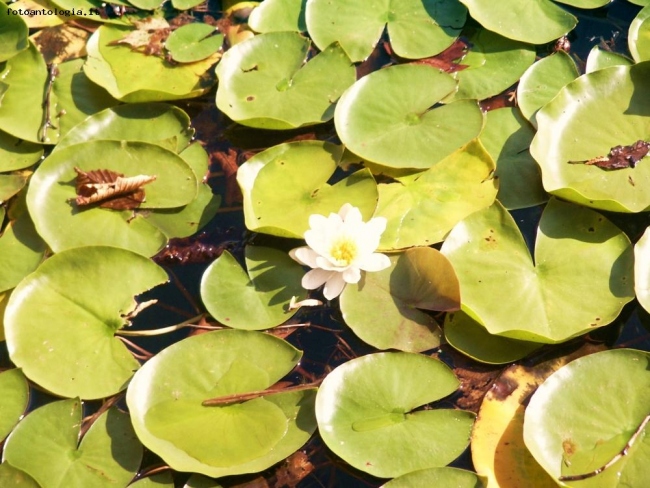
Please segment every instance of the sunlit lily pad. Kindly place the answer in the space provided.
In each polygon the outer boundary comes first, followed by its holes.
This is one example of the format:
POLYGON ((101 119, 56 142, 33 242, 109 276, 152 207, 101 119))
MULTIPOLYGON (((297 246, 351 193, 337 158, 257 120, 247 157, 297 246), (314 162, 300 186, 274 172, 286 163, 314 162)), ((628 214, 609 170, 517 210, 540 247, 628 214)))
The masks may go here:
POLYGON ((343 94, 336 107, 335 122, 338 135, 347 148, 364 159, 386 166, 398 168, 429 168, 478 135, 483 125, 483 115, 475 101, 463 100, 437 107, 433 106, 456 90, 456 81, 449 75, 429 66, 404 64, 391 67, 374 72, 362 78, 343 94))
POLYGON ((460 302, 458 282, 452 267, 440 252, 432 248, 414 248, 403 253, 390 256, 391 266, 379 272, 365 273, 359 284, 346 286, 340 298, 341 311, 346 324, 365 342, 379 349, 397 349, 409 352, 419 352, 435 348, 440 344, 441 331, 434 318, 420 310, 448 311, 458 309, 460 302))
POLYGON ((468 67, 453 74, 458 81, 458 90, 444 101, 448 102, 453 100, 470 99, 482 100, 497 95, 518 81, 521 76, 535 60, 535 49, 531 45, 512 40, 485 29, 477 29, 468 39, 471 47, 468 52, 462 59, 461 64, 468 67))
POLYGON ((68 146, 94 140, 122 140, 146 142, 159 145, 171 151, 178 153, 186 148, 194 135, 194 131, 190 126, 190 118, 184 111, 177 107, 166 103, 145 103, 141 104, 127 104, 109 108, 91 116, 76 126, 63 137, 53 150, 58 151, 68 146))
MULTIPOLYGON (((490 0, 459 0, 469 8, 470 15, 486 28, 506 37, 534 44, 543 44, 554 40, 571 31, 577 23, 577 18, 550 0, 535 0, 524 2, 517 0, 501 0, 497 2, 490 0)), ((611 0, 562 0, 563 3, 582 8, 596 8, 607 4, 611 0)))
POLYGON ((400 249, 421 245, 428 246, 441 241, 456 223, 472 213, 493 203, 497 190, 496 180, 491 176, 495 168, 493 160, 479 143, 471 142, 426 171, 403 177, 398 177, 394 183, 378 184, 379 198, 376 215, 387 218, 387 227, 381 238, 380 249, 400 249))
POLYGON ((7 214, 9 220, 4 228, 0 230, 0 277, 0 292, 13 288, 28 274, 35 270, 43 259, 47 246, 41 237, 37 234, 25 203, 25 191, 22 191, 10 205, 7 214))
POLYGON ((613 66, 618 66, 623 65, 628 66, 635 63, 629 58, 619 53, 606 50, 597 45, 590 50, 586 63, 585 72, 588 73, 613 66))
POLYGON ((337 169, 343 153, 342 147, 319 141, 304 141, 276 145, 254 156, 240 167, 237 174, 237 180, 244 196, 244 212, 246 225, 249 230, 287 237, 302 238, 305 231, 309 229, 308 221, 311 214, 327 215, 338 212, 343 204, 348 203, 359 208, 364 220, 368 220, 375 210, 377 199, 377 186, 370 172, 366 169, 357 172, 332 185, 327 183, 337 169))
POLYGON ((372 354, 349 361, 338 367, 325 378, 319 390, 316 401, 316 413, 320 435, 331 450, 354 467, 377 477, 395 477, 420 469, 445 466, 459 455, 468 445, 474 414, 459 410, 432 409, 412 411, 423 405, 440 399, 454 392, 459 383, 449 368, 442 362, 423 355, 402 352, 372 354))
POLYGON ((15 488, 42 488, 33 478, 26 473, 13 467, 8 462, 3 462, 0 466, 0 486, 5 486, 15 488))
POLYGON ((634 249, 635 257, 635 290, 638 301, 646 310, 650 312, 650 226, 645 232, 641 239, 637 242, 634 249))
POLYGON ((650 132, 650 61, 630 66, 620 66, 603 69, 584 75, 562 88, 557 96, 537 113, 538 131, 531 145, 531 153, 541 167, 544 187, 549 192, 565 199, 590 207, 621 212, 638 212, 650 209, 650 157, 637 162, 636 167, 607 171, 593 165, 584 164, 587 160, 607 155, 613 147, 630 145, 640 140, 646 141, 650 132))
POLYGON ((221 196, 213 193, 211 188, 203 179, 208 172, 209 162, 209 156, 199 143, 195 142, 179 154, 192 169, 199 183, 196 199, 184 206, 170 209, 157 209, 152 211, 147 216, 148 221, 154 225, 168 237, 186 237, 194 234, 208 223, 215 215, 221 204, 221 196))
POLYGON ((556 96, 560 89, 578 77, 579 73, 575 63, 571 57, 563 51, 559 51, 536 62, 522 75, 517 88, 517 100, 520 111, 533 126, 537 127, 536 117, 537 111, 556 96))
POLYGON ((26 379, 20 369, 11 369, 0 373, 0 442, 7 436, 18 422, 28 407, 29 395, 29 387, 26 379))
POLYGON ((0 130, 0 172, 6 172, 25 168, 34 164, 40 159, 43 154, 43 146, 22 140, 0 130))
POLYGON ((10 357, 15 364, 23 369, 26 376, 42 387, 58 395, 70 397, 78 396, 85 399, 102 398, 123 390, 139 364, 120 340, 113 334, 129 323, 125 315, 132 311, 136 304, 133 297, 167 280, 165 271, 145 257, 126 250, 106 247, 84 247, 61 252, 48 259, 33 273, 24 279, 12 293, 5 314, 5 333, 10 357))
POLYGON ((9 9, 4 3, 0 3, 0 17, 4 18, 0 26, 0 46, 2 46, 0 53, 0 62, 6 61, 18 53, 28 48, 28 40, 29 30, 23 19, 19 15, 9 15, 9 9))
POLYGON ((457 350, 477 361, 490 364, 504 364, 513 362, 523 358, 542 345, 538 343, 517 340, 491 334, 479 323, 462 311, 458 311, 445 316, 444 331, 446 341, 457 350))
POLYGON ((307 2, 306 19, 308 30, 318 47, 322 49, 334 42, 339 42, 354 62, 361 61, 370 55, 386 26, 390 38, 392 49, 401 57, 414 59, 432 56, 441 52, 453 42, 464 25, 467 11, 457 0, 347 0, 312 0, 307 2))
POLYGON ((608 486, 644 486, 650 482, 650 474, 647 468, 650 458, 650 441, 646 429, 638 430, 647 419, 650 400, 650 353, 628 349, 619 349, 600 352, 573 361, 549 377, 534 393, 526 410, 524 429, 524 440, 529 450, 551 477, 557 480, 562 476, 593 475, 584 480, 565 481, 562 486, 588 487, 592 488, 608 486), (598 474, 592 473, 610 462, 615 463, 598 474))
POLYGON ((650 60, 650 4, 648 4, 637 15, 630 25, 628 33, 628 45, 633 58, 637 62, 650 60))
POLYGON ((308 0, 265 0, 251 12, 248 21, 250 28, 257 32, 263 33, 281 31, 305 32, 307 29, 305 18, 305 6, 308 0))
POLYGON ((633 299, 633 255, 631 243, 624 233, 604 217, 592 210, 552 199, 544 210, 537 233, 534 262, 514 221, 505 209, 498 203, 487 209, 475 213, 456 226, 445 241, 441 249, 454 266, 460 283, 463 310, 483 325, 491 333, 520 340, 548 343, 562 342, 612 322, 626 303, 633 299))
POLYGON ((237 329, 258 330, 271 328, 284 322, 293 316, 297 310, 289 310, 288 305, 293 295, 298 300, 306 298, 301 282, 304 271, 287 253, 270 248, 258 246, 247 246, 246 251, 246 272, 230 253, 226 251, 210 265, 203 275, 201 286, 201 295, 206 308, 214 318, 223 324, 237 329))
POLYGON ((152 224, 147 221, 146 213, 137 213, 132 210, 114 210, 93 206, 81 209, 73 201, 76 196, 74 182, 76 175, 74 168, 78 167, 85 171, 108 169, 128 176, 143 175, 155 175, 157 179, 146 186, 146 200, 140 205, 143 209, 171 208, 183 206, 197 197, 197 179, 189 165, 179 156, 159 146, 147 143, 118 141, 90 141, 57 151, 47 158, 33 175, 28 192, 27 203, 39 233, 55 252, 74 247, 89 245, 108 245, 125 248, 150 256, 159 251, 167 241, 166 236, 152 224))
POLYGON ((204 23, 190 23, 184 25, 172 32, 165 43, 165 46, 174 60, 180 63, 189 63, 203 60, 209 57, 218 51, 223 43, 223 34, 215 34, 215 27, 204 23))
POLYGON ((334 116, 334 105, 346 88, 354 83, 356 72, 345 52, 337 45, 329 46, 305 63, 310 46, 309 40, 294 32, 273 32, 256 36, 229 49, 224 55, 216 70, 219 81, 216 99, 217 107, 232 119, 246 126, 270 129, 288 129, 326 122, 334 116))
POLYGON ((31 42, 30 47, 7 61, 4 71, 0 75, 2 82, 8 86, 0 105, 0 129, 18 138, 37 143, 55 144, 63 134, 90 115, 118 103, 105 90, 91 82, 81 70, 82 60, 78 59, 57 65, 58 73, 53 82, 47 105, 52 126, 43 131, 46 114, 44 107, 44 96, 45 88, 48 84, 48 72, 44 59, 31 42))
POLYGON ((539 167, 528 150, 535 132, 517 109, 507 107, 486 112, 486 124, 480 135, 479 139, 496 164, 496 174, 499 188, 497 198, 506 208, 511 209, 523 208, 537 205, 546 201, 549 197, 543 189, 539 167))
POLYGON ((439 487, 470 488, 482 488, 483 485, 475 473, 457 468, 443 467, 438 468, 432 468, 411 472, 394 479, 383 485, 382 488, 396 488, 439 487))
POLYGON ((127 393, 127 401, 137 435, 147 447, 162 457, 173 469, 200 473, 214 477, 261 471, 284 458, 303 445, 316 427, 313 415, 314 389, 273 394, 223 406, 202 406, 203 401, 232 394, 264 390, 276 382, 292 369, 300 359, 302 353, 283 340, 259 332, 224 330, 195 336, 175 344, 148 361, 133 379, 127 393))
POLYGON ((109 45, 110 43, 121 39, 131 31, 127 28, 110 25, 103 25, 92 35, 87 44, 88 58, 83 70, 91 80, 103 87, 117 99, 131 103, 138 102, 170 100, 197 97, 209 90, 214 82, 208 71, 221 55, 216 54, 197 62, 172 66, 161 57, 153 55, 149 56, 133 51, 126 45, 109 45))
POLYGON ((3 461, 31 476, 43 488, 60 488, 76 486, 107 486, 107 478, 115 487, 126 487, 138 470, 143 453, 142 446, 135 435, 128 415, 113 407, 98 417, 79 442, 78 438, 82 420, 82 404, 78 398, 54 402, 36 409, 23 419, 8 438, 4 447, 3 461))
POLYGON ((545 379, 570 361, 587 354, 602 350, 603 345, 588 344, 579 348, 571 347, 569 354, 556 353, 549 355, 542 362, 536 361, 526 364, 514 364, 505 369, 493 383, 482 401, 477 419, 473 429, 471 444, 473 465, 481 478, 486 482, 486 486, 498 488, 517 488, 531 485, 537 488, 556 488, 557 484, 535 460, 524 444, 523 431, 525 409, 532 394, 545 379))
POLYGON ((4 175, 0 173, 0 204, 4 203, 18 193, 25 185, 27 181, 27 176, 19 174, 4 175))

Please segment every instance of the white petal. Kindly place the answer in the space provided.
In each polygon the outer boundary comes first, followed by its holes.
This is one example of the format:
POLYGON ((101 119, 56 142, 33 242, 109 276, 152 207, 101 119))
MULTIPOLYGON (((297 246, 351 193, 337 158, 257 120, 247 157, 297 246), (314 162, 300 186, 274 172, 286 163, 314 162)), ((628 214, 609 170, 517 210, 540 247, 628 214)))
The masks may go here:
POLYGON ((358 283, 361 277, 360 269, 354 266, 350 266, 341 274, 345 282, 353 284, 358 283))
POLYGON ((340 209, 338 213, 338 214, 344 222, 348 213, 348 212, 354 208, 354 206, 349 203, 345 203, 340 209))
POLYGON ((339 272, 343 269, 341 267, 334 264, 331 260, 327 258, 322 256, 317 256, 316 261, 317 267, 326 270, 331 271, 335 271, 339 272))
POLYGON ((289 251, 289 256, 296 261, 301 264, 314 268, 318 267, 316 263, 316 260, 319 255, 309 247, 305 246, 296 248, 289 251))
POLYGON ((308 289, 315 289, 319 287, 329 280, 336 273, 331 271, 322 270, 317 268, 310 271, 305 274, 302 279, 302 284, 303 288, 308 289))
POLYGON ((375 217, 369 220, 365 225, 365 233, 370 234, 376 235, 378 238, 385 231, 387 224, 387 219, 383 217, 375 217))
POLYGON ((379 253, 374 253, 362 259, 360 262, 354 264, 363 270, 372 272, 376 271, 380 271, 387 268, 391 265, 390 260, 386 255, 379 253))
POLYGON ((309 218, 309 225, 312 230, 318 232, 323 231, 327 227, 328 223, 328 218, 322 215, 318 214, 312 214, 309 218))
POLYGON ((349 205, 345 210, 343 221, 346 228, 352 230, 358 230, 363 227, 363 218, 359 209, 348 204, 343 206, 340 212, 344 211, 344 206, 349 205))
POLYGON ((323 293, 326 299, 331 300, 335 298, 340 295, 344 288, 346 284, 343 278, 341 273, 334 273, 327 281, 324 288, 323 293))

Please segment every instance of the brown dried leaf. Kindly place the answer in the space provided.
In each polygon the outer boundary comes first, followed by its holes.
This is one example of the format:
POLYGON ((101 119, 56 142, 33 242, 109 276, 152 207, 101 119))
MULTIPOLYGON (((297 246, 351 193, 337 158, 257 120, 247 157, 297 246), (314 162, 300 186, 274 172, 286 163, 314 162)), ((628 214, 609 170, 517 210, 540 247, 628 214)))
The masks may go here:
POLYGON ((77 195, 76 200, 77 205, 82 206, 101 202, 100 207, 125 210, 137 208, 144 200, 145 194, 141 187, 156 180, 156 176, 140 175, 125 178, 123 174, 104 169, 100 169, 87 172, 75 167, 77 175, 76 184, 77 195))
POLYGON ((638 162, 646 156, 650 150, 650 143, 642 140, 639 140, 632 144, 625 146, 616 146, 611 149, 607 156, 603 156, 584 161, 570 161, 569 164, 578 164, 593 165, 605 170, 615 170, 629 168, 634 168, 638 162))
POLYGON ((457 61, 464 57, 471 46, 469 42, 461 38, 457 38, 451 46, 439 54, 431 57, 417 60, 412 62, 411 64, 425 64, 439 69, 449 73, 457 72, 466 69, 468 65, 459 64, 457 61))
POLYGON ((147 55, 162 55, 164 52, 164 42, 171 33, 171 29, 168 22, 164 19, 158 18, 149 18, 142 21, 135 21, 136 30, 132 31, 123 38, 113 41, 108 45, 119 45, 123 44, 131 46, 132 50, 140 52, 147 55))

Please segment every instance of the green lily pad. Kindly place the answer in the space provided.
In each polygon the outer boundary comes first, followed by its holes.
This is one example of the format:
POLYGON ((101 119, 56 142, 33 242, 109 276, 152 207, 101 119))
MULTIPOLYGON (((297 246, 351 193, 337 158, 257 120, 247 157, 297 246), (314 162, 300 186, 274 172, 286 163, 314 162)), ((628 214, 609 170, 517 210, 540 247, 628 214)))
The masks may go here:
POLYGON ((201 296, 207 309, 214 318, 223 324, 236 329, 257 330, 272 328, 284 322, 293 316, 297 310, 289 310, 288 306, 292 296, 302 299, 306 298, 305 291, 300 284, 304 273, 302 267, 289 257, 287 253, 266 247, 248 246, 246 250, 246 263, 247 273, 227 250, 206 269, 201 282, 201 296))
POLYGON ((439 467, 415 471, 401 476, 390 481, 382 486, 382 488, 399 488, 438 487, 471 488, 482 488, 483 485, 476 474, 462 469, 446 467, 439 467))
POLYGON ((641 6, 646 6, 650 4, 650 0, 628 0, 630 3, 641 6))
POLYGON ((270 129, 290 129, 329 121, 334 116, 334 105, 341 95, 357 79, 354 67, 345 53, 338 45, 331 45, 305 63, 310 46, 309 40, 294 32, 272 32, 259 35, 234 46, 225 53, 216 70, 219 81, 216 99, 218 108, 237 123, 252 127, 270 129))
POLYGON ((19 192, 27 183, 27 177, 23 175, 18 174, 4 175, 0 174, 0 204, 4 203, 19 192))
POLYGON ((23 369, 26 376, 42 387, 58 395, 88 399, 103 398, 123 390, 139 365, 123 343, 115 336, 115 332, 129 324, 126 315, 134 310, 136 303, 132 297, 168 280, 165 271, 145 257, 123 249, 104 247, 85 247, 60 252, 48 259, 34 272, 23 280, 12 293, 5 314, 5 333, 10 357, 15 364, 23 369))
POLYGON ((545 208, 537 232, 534 262, 513 219, 498 202, 489 208, 475 213, 456 226, 442 245, 442 251, 450 260, 458 276, 462 299, 462 310, 483 325, 490 333, 519 340, 547 343, 562 342, 612 322, 626 303, 633 299, 633 251, 628 237, 611 222, 592 210, 552 199, 545 208))
POLYGON ((306 7, 306 22, 309 33, 318 47, 322 49, 334 42, 339 42, 354 62, 362 61, 369 56, 387 26, 392 48, 398 56, 412 59, 428 57, 442 52, 456 39, 465 23, 467 11, 457 0, 401 0, 397 1, 385 0, 310 0, 306 7))
POLYGON ((194 473, 196 474, 192 474, 183 488, 222 488, 222 485, 210 478, 194 473))
POLYGON ((629 145, 641 140, 647 140, 650 133, 650 61, 630 66, 620 66, 603 69, 584 75, 562 88, 556 97, 537 113, 538 131, 531 145, 531 153, 541 167, 544 187, 549 192, 562 198, 590 207, 621 212, 638 212, 650 209, 650 159, 639 161, 635 168, 606 171, 594 165, 579 164, 593 158, 607 155, 613 147, 629 145))
POLYGON ((33 478, 26 473, 13 467, 8 462, 3 462, 0 466, 0 486, 3 486, 15 488, 42 488, 33 478))
POLYGON ((133 379, 127 392, 127 401, 135 430, 146 446, 165 460, 173 469, 199 473, 214 477, 261 471, 289 455, 305 443, 316 428, 313 412, 315 389, 273 394, 238 403, 219 406, 202 406, 203 401, 212 398, 266 389, 288 373, 300 361, 301 353, 286 342, 273 336, 251 331, 223 330, 192 337, 171 346, 147 362, 133 379))
POLYGON ((0 268, 2 272, 0 276, 0 292, 14 288, 25 276, 35 270, 43 259, 47 248, 46 244, 36 231, 25 202, 25 192, 23 190, 11 204, 7 213, 9 220, 5 228, 0 230, 0 268))
POLYGON ((381 237, 380 248, 385 250, 402 249, 420 245, 427 246, 442 241, 454 225, 472 213, 493 203, 497 193, 496 180, 491 177, 495 167, 493 161, 482 146, 478 142, 474 141, 453 153, 428 170, 408 176, 395 178, 397 182, 378 185, 379 199, 376 215, 387 218, 387 227, 381 237))
POLYGON ((26 168, 34 164, 40 160, 43 154, 43 146, 17 138, 3 131, 0 131, 0 172, 6 172, 26 168))
POLYGON ((4 440, 18 422, 27 409, 29 400, 29 387, 26 378, 20 369, 11 369, 0 373, 0 441, 4 440))
POLYGON ((82 420, 82 405, 79 399, 69 399, 48 404, 33 411, 20 422, 5 443, 3 461, 28 474, 43 488, 60 488, 76 486, 107 486, 108 482, 117 487, 126 487, 138 470, 143 453, 142 446, 135 435, 128 415, 113 407, 98 417, 79 443, 79 436, 82 420))
POLYGON ((248 22, 250 28, 257 32, 262 33, 284 31, 305 32, 307 29, 305 18, 305 11, 307 0, 265 0, 253 9, 249 17, 248 22))
MULTIPOLYGON (((471 16, 487 29, 509 38, 533 44, 544 44, 559 38, 573 29, 577 23, 576 17, 549 0, 536 0, 524 2, 517 0, 504 0, 496 3, 491 0, 460 0, 468 9, 471 16)), ((595 0, 602 5, 606 4, 610 0, 595 0)), ((562 3, 570 3, 568 0, 562 3)))
POLYGON ((595 45, 589 53, 585 68, 585 72, 588 73, 613 66, 622 66, 620 65, 629 66, 635 63, 632 60, 622 54, 611 51, 608 51, 602 48, 598 45, 595 45))
POLYGON ((527 68, 535 62, 535 50, 533 46, 507 38, 485 29, 477 29, 468 39, 471 47, 460 63, 468 67, 453 74, 458 81, 458 90, 444 100, 446 102, 465 99, 475 99, 482 100, 497 95, 518 81, 527 68))
POLYGON ((507 209, 516 209, 530 207, 543 203, 549 199, 542 185, 540 170, 537 164, 530 154, 529 147, 535 133, 533 129, 516 108, 505 107, 487 112, 485 126, 480 135, 479 139, 489 154, 496 163, 496 175, 498 179, 499 187, 497 198, 507 209))
POLYGON ((91 116, 76 126, 65 135, 53 150, 58 151, 69 146, 93 140, 123 140, 145 142, 159 145, 171 151, 179 153, 189 146, 195 131, 190 126, 190 118, 184 111, 177 107, 166 103, 144 103, 140 104, 127 104, 109 108, 91 116))
POLYGON ((58 74, 55 78, 50 92, 48 109, 50 119, 53 125, 43 132, 42 128, 46 113, 43 106, 44 98, 44 88, 48 83, 48 71, 44 60, 34 44, 30 43, 29 47, 6 62, 5 70, 0 74, 1 81, 8 86, 0 106, 0 129, 18 138, 35 143, 55 144, 62 135, 90 115, 118 103, 105 90, 91 82, 81 70, 82 60, 78 59, 65 62, 58 65, 58 74))
POLYGON ((438 251, 432 248, 414 248, 403 253, 390 256, 391 266, 379 272, 366 273, 358 284, 346 286, 340 298, 340 307, 344 320, 357 336, 367 343, 379 349, 395 349, 411 352, 419 352, 432 349, 440 345, 441 329, 433 317, 419 310, 445 311, 457 310, 460 305, 458 281, 449 261, 438 251))
POLYGON ((83 144, 77 144, 55 152, 44 161, 32 177, 27 198, 28 206, 38 231, 55 252, 84 245, 108 245, 125 248, 149 256, 156 254, 167 242, 166 236, 152 224, 148 222, 146 214, 131 210, 115 210, 93 206, 81 210, 73 201, 76 196, 74 181, 76 177, 74 167, 78 167, 85 171, 107 169, 130 176, 141 175, 155 175, 157 179, 145 187, 146 199, 139 208, 171 208, 186 205, 197 197, 197 179, 189 165, 179 156, 156 145, 138 142, 112 141, 91 141, 83 144))
POLYGON ((3 48, 0 52, 0 62, 6 61, 23 50, 27 49, 28 45, 28 40, 29 30, 24 20, 19 15, 10 15, 8 6, 0 2, 0 16, 4 19, 0 27, 0 44, 3 48))
POLYGON ((630 52, 636 63, 637 62, 646 61, 650 60, 650 4, 648 4, 640 11, 630 25, 628 33, 628 44, 630 52))
POLYGON ((165 47, 170 53, 172 58, 179 63, 189 63, 199 61, 207 58, 217 52, 221 47, 223 43, 223 34, 215 34, 215 27, 204 23, 191 23, 182 26, 171 33, 165 43, 165 47))
POLYGON ((327 376, 320 387, 316 400, 316 414, 320 433, 324 441, 332 451, 354 467, 377 477, 395 477, 420 469, 445 466, 459 455, 467 447, 474 414, 465 411, 438 409, 412 411, 423 405, 440 399, 454 392, 459 383, 449 368, 443 362, 422 355, 402 352, 372 354, 349 361, 338 367, 327 376))
POLYGON ((141 9, 150 10, 155 10, 161 6, 161 0, 129 0, 130 4, 141 9))
POLYGON ((650 226, 645 232, 640 240, 636 244, 634 249, 635 259, 635 290, 637 298, 644 309, 650 312, 650 226))
POLYGON ((522 75, 517 88, 517 100, 519 108, 524 117, 537 129, 536 116, 537 112, 557 95, 560 89, 578 77, 579 73, 575 63, 571 57, 563 51, 558 52, 544 58, 535 63, 522 75))
POLYGON ((550 376, 534 393, 526 409, 523 435, 526 445, 539 464, 556 480, 560 477, 592 473, 619 456, 619 460, 603 471, 582 481, 565 481, 562 486, 594 488, 608 486, 644 486, 650 482, 647 466, 650 461, 650 439, 645 428, 639 433, 629 449, 623 450, 647 416, 650 402, 650 353, 629 349, 619 349, 600 352, 577 359, 550 376))
POLYGON ((202 0, 172 0, 172 5, 173 3, 174 8, 181 10, 186 10, 194 7, 202 3, 202 0))
POLYGON ((491 334, 479 323, 462 311, 446 315, 444 326, 445 339, 450 345, 464 354, 479 362, 490 364, 507 364, 523 358, 535 350, 541 348, 541 344, 534 342, 521 341, 491 334))
POLYGON ((103 87, 116 98, 122 101, 132 103, 182 99, 200 96, 210 89, 215 82, 207 72, 218 59, 218 54, 194 63, 171 65, 161 57, 153 55, 149 56, 131 50, 129 46, 108 44, 121 39, 129 33, 131 29, 113 25, 103 25, 92 35, 87 44, 88 57, 84 66, 84 71, 91 80, 103 87))
POLYGON ((309 229, 308 219, 311 214, 327 215, 338 212, 343 204, 348 203, 359 208, 365 222, 373 215, 377 201, 377 186, 370 172, 366 169, 357 172, 332 185, 326 183, 336 170, 341 159, 343 150, 341 146, 319 141, 300 141, 274 146, 252 157, 238 169, 237 180, 244 196, 244 212, 246 225, 249 230, 281 236, 302 238, 305 231, 309 229))
POLYGON ((194 200, 185 206, 171 209, 157 209, 148 214, 147 219, 169 238, 187 237, 194 234, 208 223, 216 214, 221 204, 221 196, 213 193, 209 185, 203 180, 208 171, 209 157, 199 142, 195 142, 179 154, 188 164, 192 169, 199 183, 197 196, 194 200))
POLYGON ((11 292, 11 290, 8 291, 0 292, 0 341, 5 341, 4 328, 4 315, 5 311, 11 292))
POLYGON ((344 93, 336 107, 335 116, 336 130, 341 140, 348 149, 363 158, 381 165, 398 168, 429 168, 478 135, 483 126, 483 115, 475 101, 463 100, 432 108, 436 104, 456 90, 456 83, 452 76, 430 66, 405 64, 391 67, 374 72, 362 78, 344 93))
POLYGON ((174 488, 174 483, 173 478, 171 472, 167 471, 165 472, 159 473, 152 476, 148 476, 144 478, 141 478, 134 482, 129 485, 129 488, 174 488))

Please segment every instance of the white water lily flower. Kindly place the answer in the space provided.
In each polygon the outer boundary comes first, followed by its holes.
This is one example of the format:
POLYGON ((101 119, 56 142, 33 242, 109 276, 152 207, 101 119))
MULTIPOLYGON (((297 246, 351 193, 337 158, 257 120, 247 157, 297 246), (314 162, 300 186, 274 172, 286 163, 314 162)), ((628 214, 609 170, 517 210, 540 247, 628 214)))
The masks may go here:
POLYGON ((304 235, 307 245, 291 250, 289 254, 294 260, 313 269, 306 273, 302 280, 302 286, 306 289, 315 289, 324 284, 324 297, 330 300, 340 295, 347 283, 357 283, 361 277, 361 271, 380 271, 390 266, 390 260, 386 255, 375 252, 379 244, 381 235, 386 227, 386 218, 376 217, 364 224, 360 210, 350 204, 344 204, 337 214, 332 213, 327 217, 316 214, 310 216, 309 221, 310 228, 304 235))

